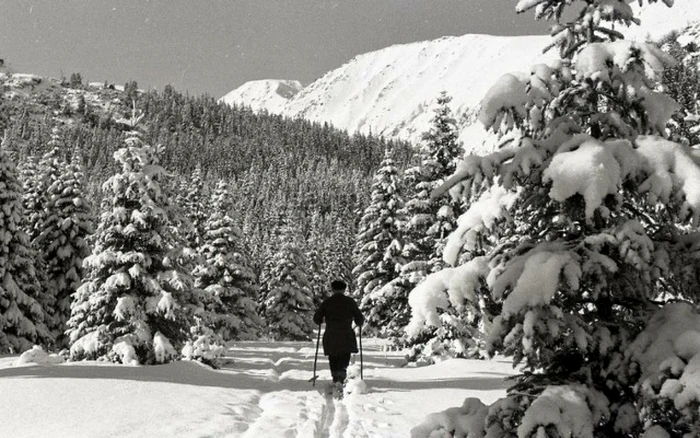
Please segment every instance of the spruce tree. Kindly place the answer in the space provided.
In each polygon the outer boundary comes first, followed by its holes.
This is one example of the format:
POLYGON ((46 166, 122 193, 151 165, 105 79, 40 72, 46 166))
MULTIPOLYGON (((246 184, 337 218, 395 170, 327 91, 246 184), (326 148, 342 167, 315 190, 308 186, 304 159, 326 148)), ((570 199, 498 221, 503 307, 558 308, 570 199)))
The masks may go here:
POLYGON ((141 142, 139 131, 135 129, 139 119, 133 116, 129 123, 131 130, 126 141, 126 146, 114 153, 114 157, 121 167, 121 171, 110 178, 103 186, 105 196, 92 254, 85 259, 86 277, 76 293, 69 322, 70 354, 73 359, 90 359, 105 358, 113 362, 146 364, 166 362, 175 358, 189 335, 194 304, 191 297, 192 279, 178 265, 182 243, 174 236, 169 216, 171 204, 162 187, 167 172, 158 163, 159 150, 141 142))
POLYGON ((270 337, 277 340, 310 340, 314 327, 312 316, 314 309, 311 289, 306 273, 306 261, 302 252, 300 243, 292 226, 288 224, 283 229, 279 248, 272 258, 272 267, 268 275, 269 280, 267 293, 264 299, 264 314, 270 337))
POLYGON ((60 173, 47 189, 47 213, 39 227, 40 232, 33 244, 41 253, 45 262, 46 276, 46 284, 52 285, 50 290, 55 299, 54 314, 57 333, 56 337, 59 344, 63 344, 62 336, 71 313, 72 296, 80 285, 84 274, 83 261, 90 253, 90 248, 86 239, 94 232, 94 221, 90 204, 85 195, 83 174, 76 160, 71 163, 59 163, 60 173))
POLYGON ((663 68, 673 65, 673 59, 652 44, 624 41, 619 26, 635 23, 632 8, 624 1, 519 0, 518 12, 534 8, 538 18, 561 18, 572 3, 582 7, 570 23, 558 23, 551 29, 562 59, 547 65, 535 65, 529 75, 508 74, 499 79, 484 97, 479 118, 486 128, 502 136, 502 146, 490 155, 466 157, 448 183, 435 192, 436 197, 449 188, 471 204, 447 242, 444 257, 453 267, 431 275, 410 294, 413 316, 409 331, 439 324, 439 308, 468 301, 475 306, 489 298, 492 303, 482 308, 493 324, 484 327, 488 352, 509 355, 523 372, 511 385, 506 396, 488 407, 473 399, 465 402, 461 424, 469 427, 454 433, 505 437, 694 436, 698 434, 700 395, 695 386, 700 355, 700 328, 697 250, 700 245, 700 168, 695 150, 666 139, 668 121, 679 106, 662 91, 663 68))
POLYGON ((256 305, 257 293, 256 278, 250 266, 250 261, 244 246, 242 232, 228 213, 230 205, 228 186, 222 179, 213 194, 209 217, 203 225, 204 232, 202 245, 199 249, 201 263, 195 268, 194 274, 196 287, 202 290, 205 296, 205 325, 211 328, 226 341, 236 339, 255 339, 262 328, 262 322, 257 313, 256 305))
POLYGON ((353 270, 356 287, 355 296, 361 299, 360 309, 366 315, 366 326, 370 332, 378 333, 392 320, 394 307, 397 297, 383 287, 396 278, 403 261, 401 255, 402 245, 399 239, 399 212, 403 206, 403 201, 399 192, 400 184, 397 167, 388 149, 373 179, 370 201, 361 218, 355 246, 355 258, 358 262, 353 270))
POLYGON ((206 205, 207 193, 205 186, 203 173, 201 164, 197 164, 191 175, 181 183, 179 192, 176 199, 176 203, 182 210, 191 223, 191 227, 184 233, 190 248, 195 249, 201 245, 205 228, 205 223, 209 216, 206 205))
POLYGON ((57 173, 53 172, 49 175, 44 174, 37 157, 30 155, 19 164, 19 173, 22 184, 22 203, 26 218, 23 222, 23 228, 32 242, 40 233, 39 225, 43 220, 45 215, 47 199, 46 196, 46 191, 48 187, 48 182, 52 176, 55 177, 57 173))
POLYGON ((314 212, 311 217, 309 234, 305 241, 305 257, 307 261, 308 275, 307 275, 313 299, 313 308, 315 309, 319 307, 323 300, 329 296, 329 289, 328 284, 332 281, 328 276, 325 269, 326 265, 329 261, 327 256, 324 252, 323 244, 324 240, 322 226, 322 219, 319 212, 314 212))
POLYGON ((42 296, 43 292, 35 271, 35 263, 29 245, 28 235, 23 231, 22 222, 24 214, 22 204, 22 188, 17 178, 17 170, 5 151, 5 141, 0 150, 0 214, 0 287, 0 354, 17 354, 30 348, 35 344, 48 345, 52 343, 51 335, 45 323, 46 313, 43 306, 48 300, 42 296))
POLYGON ((397 277, 384 287, 384 293, 393 296, 394 316, 387 326, 387 331, 396 337, 395 342, 404 346, 403 332, 410 319, 410 309, 408 305, 408 294, 426 275, 442 268, 441 251, 446 237, 456 224, 454 202, 443 203, 430 197, 431 191, 440 185, 454 172, 457 158, 461 155, 461 147, 457 140, 456 123, 452 116, 449 106, 451 98, 443 92, 438 98, 431 129, 423 135, 423 142, 416 157, 417 164, 404 172, 404 186, 408 189, 409 195, 404 208, 398 213, 403 219, 399 230, 403 244, 402 255, 405 261, 397 277))

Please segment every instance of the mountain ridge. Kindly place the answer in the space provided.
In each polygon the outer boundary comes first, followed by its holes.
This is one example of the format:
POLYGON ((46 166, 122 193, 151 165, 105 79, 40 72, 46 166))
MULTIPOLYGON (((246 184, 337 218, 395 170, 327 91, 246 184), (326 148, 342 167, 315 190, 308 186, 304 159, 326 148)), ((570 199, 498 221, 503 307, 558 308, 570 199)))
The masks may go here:
MULTIPOLYGON (((474 122, 481 99, 497 78, 508 72, 527 72, 532 65, 556 58, 556 52, 541 53, 550 41, 549 35, 519 36, 497 36, 478 34, 467 34, 460 36, 446 36, 433 40, 393 45, 379 50, 357 55, 340 66, 327 72, 314 82, 302 88, 289 99, 269 98, 251 95, 244 84, 219 100, 226 103, 249 105, 255 110, 263 110, 291 117, 301 117, 317 122, 327 122, 339 128, 354 132, 368 133, 417 142, 429 127, 435 100, 442 90, 453 98, 451 108, 456 116, 461 140, 468 149, 476 151, 489 150, 492 145, 482 127, 474 122)), ((672 9, 658 3, 641 7, 634 5, 642 24, 623 31, 628 37, 639 40, 650 38, 656 39, 669 32, 686 28, 693 19, 700 20, 700 2, 678 0, 672 9)))

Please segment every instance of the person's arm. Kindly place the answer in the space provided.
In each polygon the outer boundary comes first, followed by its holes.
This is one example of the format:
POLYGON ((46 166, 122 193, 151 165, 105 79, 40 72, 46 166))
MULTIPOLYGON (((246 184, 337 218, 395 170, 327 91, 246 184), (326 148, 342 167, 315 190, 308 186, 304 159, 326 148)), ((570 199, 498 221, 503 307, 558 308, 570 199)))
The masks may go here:
POLYGON ((324 309, 323 302, 319 308, 318 308, 314 314, 313 319, 313 320, 316 324, 320 326, 322 324, 324 316, 324 309))
POLYGON ((352 299, 352 308, 353 318, 355 322, 355 323, 359 328, 363 324, 365 319, 358 306, 354 299, 353 301, 352 299))

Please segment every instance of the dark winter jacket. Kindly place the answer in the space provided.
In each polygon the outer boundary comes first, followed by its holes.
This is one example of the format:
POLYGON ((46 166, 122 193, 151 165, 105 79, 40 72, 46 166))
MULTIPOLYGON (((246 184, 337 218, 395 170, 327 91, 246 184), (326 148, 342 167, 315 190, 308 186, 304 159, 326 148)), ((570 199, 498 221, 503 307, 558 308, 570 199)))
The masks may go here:
POLYGON ((353 319, 359 327, 364 322, 364 318, 355 301, 351 298, 342 294, 334 294, 325 300, 317 310, 314 315, 314 322, 319 325, 325 321, 326 327, 323 337, 323 348, 325 356, 353 353, 358 352, 356 338, 351 326, 353 319))

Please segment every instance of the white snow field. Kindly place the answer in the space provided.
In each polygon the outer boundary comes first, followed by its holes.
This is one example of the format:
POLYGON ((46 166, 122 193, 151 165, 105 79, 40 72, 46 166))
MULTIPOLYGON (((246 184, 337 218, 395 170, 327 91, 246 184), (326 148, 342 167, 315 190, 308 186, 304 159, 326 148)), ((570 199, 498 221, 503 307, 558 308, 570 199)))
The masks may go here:
MULTIPOLYGON (((183 361, 157 366, 131 366, 87 361, 58 364, 42 355, 35 355, 37 363, 15 365, 19 356, 0 357, 0 437, 237 437, 252 438, 275 437, 353 437, 409 437, 411 429, 422 422, 427 414, 461 405, 466 397, 476 397, 489 404, 505 394, 506 378, 514 373, 510 362, 504 359, 485 361, 454 359, 422 368, 402 368, 403 358, 401 352, 384 352, 382 340, 370 339, 364 341, 364 382, 367 388, 358 381, 351 381, 347 388, 355 389, 339 401, 325 392, 330 376, 326 358, 320 354, 318 364, 320 378, 314 388, 308 381, 312 375, 315 346, 313 342, 239 342, 228 350, 222 370, 213 370, 196 362, 183 361)), ((350 373, 359 371, 359 355, 355 355, 350 373)))

